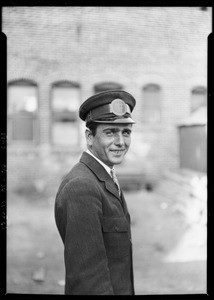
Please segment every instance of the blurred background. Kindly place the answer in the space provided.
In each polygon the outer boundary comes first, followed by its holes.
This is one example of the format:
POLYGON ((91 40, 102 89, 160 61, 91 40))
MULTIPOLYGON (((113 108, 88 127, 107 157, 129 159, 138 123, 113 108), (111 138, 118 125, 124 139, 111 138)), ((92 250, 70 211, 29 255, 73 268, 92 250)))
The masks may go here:
POLYGON ((207 38, 211 31, 212 7, 38 7, 12 6, 2 8, 2 30, 7 37, 7 76, 8 80, 7 109, 8 116, 7 141, 7 293, 64 294, 64 272, 63 247, 54 220, 54 204, 56 191, 63 177, 79 159, 86 147, 84 134, 85 124, 78 118, 78 108, 85 99, 95 93, 110 89, 124 89, 136 98, 137 105, 132 115, 136 123, 133 130, 131 147, 124 161, 117 169, 120 183, 124 190, 131 216, 134 253, 134 269, 136 294, 169 294, 206 293, 207 211, 207 38))

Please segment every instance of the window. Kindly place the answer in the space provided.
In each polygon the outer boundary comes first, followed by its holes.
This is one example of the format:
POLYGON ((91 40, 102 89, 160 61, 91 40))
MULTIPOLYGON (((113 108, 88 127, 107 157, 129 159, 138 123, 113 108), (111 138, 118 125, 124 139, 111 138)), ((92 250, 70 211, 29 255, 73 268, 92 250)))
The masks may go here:
POLYGON ((207 95, 206 88, 201 86, 198 86, 192 90, 191 101, 191 112, 193 112, 198 109, 198 108, 202 106, 206 106, 207 104, 207 95))
POLYGON ((94 92, 97 93, 102 92, 108 90, 122 90, 123 88, 123 86, 117 83, 111 82, 105 82, 97 84, 94 87, 94 92))
POLYGON ((52 111, 52 134, 51 132, 52 139, 52 143, 60 145, 70 145, 77 146, 79 138, 78 116, 78 112, 80 100, 80 89, 79 84, 67 81, 59 81, 61 82, 54 83, 52 87, 52 97, 51 101, 52 111))
POLYGON ((37 86, 34 82, 29 80, 21 79, 8 83, 8 96, 7 94, 8 102, 8 137, 9 141, 26 142, 32 142, 38 140, 38 91, 37 86))
POLYGON ((143 112, 142 110, 143 120, 144 122, 155 123, 160 122, 161 118, 161 90, 159 86, 155 84, 149 84, 143 87, 143 112))

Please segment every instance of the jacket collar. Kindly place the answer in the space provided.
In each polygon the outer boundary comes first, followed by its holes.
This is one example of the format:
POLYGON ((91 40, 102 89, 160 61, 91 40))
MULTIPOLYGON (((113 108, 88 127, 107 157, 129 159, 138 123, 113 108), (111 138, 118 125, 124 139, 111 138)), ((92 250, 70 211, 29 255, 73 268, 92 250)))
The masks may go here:
POLYGON ((84 163, 96 176, 99 180, 104 182, 107 190, 119 199, 120 199, 117 188, 111 177, 102 165, 94 158, 89 154, 84 151, 80 159, 80 162, 84 163))
POLYGON ((111 168, 104 163, 94 155, 91 151, 87 149, 85 152, 89 154, 97 160, 104 168, 108 173, 109 175, 111 171, 111 168))

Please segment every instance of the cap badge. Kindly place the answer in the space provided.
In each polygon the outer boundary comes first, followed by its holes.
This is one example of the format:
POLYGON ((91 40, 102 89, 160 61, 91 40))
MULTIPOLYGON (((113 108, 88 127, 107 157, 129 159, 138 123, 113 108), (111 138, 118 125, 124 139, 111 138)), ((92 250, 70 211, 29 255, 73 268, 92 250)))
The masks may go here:
POLYGON ((110 106, 112 114, 113 112, 116 115, 120 116, 124 115, 127 111, 127 106, 125 102, 123 100, 119 99, 115 99, 111 102, 110 106))

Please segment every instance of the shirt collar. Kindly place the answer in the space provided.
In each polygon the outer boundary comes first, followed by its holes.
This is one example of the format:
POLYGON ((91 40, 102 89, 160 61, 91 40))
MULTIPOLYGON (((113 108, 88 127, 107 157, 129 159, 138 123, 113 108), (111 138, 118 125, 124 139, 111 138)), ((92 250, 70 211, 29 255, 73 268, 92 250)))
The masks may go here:
POLYGON ((103 166, 110 176, 111 176, 111 172, 110 174, 111 168, 105 164, 99 159, 88 149, 87 148, 86 152, 93 157, 103 166))

